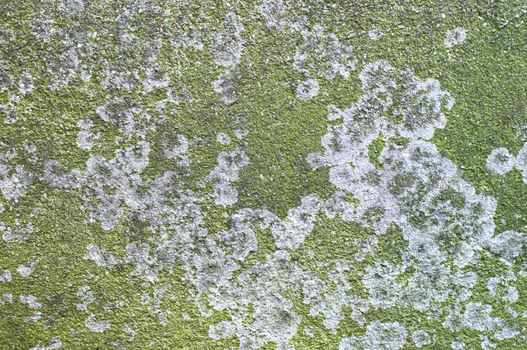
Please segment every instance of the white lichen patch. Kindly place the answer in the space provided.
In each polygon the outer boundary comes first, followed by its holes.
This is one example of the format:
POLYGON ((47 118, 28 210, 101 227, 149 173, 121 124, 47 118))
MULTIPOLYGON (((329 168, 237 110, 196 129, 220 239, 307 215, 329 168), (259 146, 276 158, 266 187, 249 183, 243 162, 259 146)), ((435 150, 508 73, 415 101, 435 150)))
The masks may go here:
POLYGON ((296 333, 300 322, 300 317, 293 309, 293 304, 283 295, 288 291, 292 291, 300 287, 301 282, 309 278, 301 269, 291 263, 289 254, 280 251, 268 257, 266 262, 260 264, 244 272, 234 281, 221 288, 213 288, 209 299, 214 308, 220 310, 229 309, 233 319, 232 323, 223 323, 212 326, 209 331, 215 336, 229 337, 234 333, 240 341, 240 348, 258 348, 269 342, 275 342, 279 348, 285 347, 296 333), (252 313, 254 321, 246 325, 242 320, 252 313), (247 308, 251 304, 254 311, 249 313, 247 308), (280 332, 275 331, 280 328, 280 332))
POLYGON ((97 320, 93 314, 92 314, 84 322, 86 327, 91 331, 95 333, 102 333, 106 331, 111 328, 111 324, 107 321, 103 320, 97 320))
POLYGON ((36 266, 36 261, 31 261, 25 264, 22 264, 17 267, 17 271, 21 277, 26 277, 30 276, 33 272, 36 266))
POLYGON ((19 299, 22 304, 26 304, 29 308, 36 309, 40 308, 42 305, 39 301, 38 303, 37 297, 36 297, 32 295, 21 295, 20 294, 19 299))
POLYGON ((494 200, 483 195, 478 195, 470 185, 461 179, 454 164, 439 154, 435 146, 425 140, 432 137, 435 129, 444 127, 445 119, 442 110, 451 108, 452 101, 448 93, 441 91, 438 82, 430 79, 423 81, 416 80, 409 71, 398 71, 382 61, 366 66, 361 76, 365 93, 357 104, 344 111, 333 110, 330 119, 343 118, 343 124, 328 127, 329 133, 322 139, 326 153, 311 155, 308 159, 314 167, 330 165, 330 181, 344 192, 352 193, 359 203, 347 203, 338 192, 327 202, 326 209, 329 216, 339 215, 346 220, 359 222, 382 233, 393 223, 402 228, 404 238, 409 242, 408 253, 420 261, 433 261, 440 263, 451 256, 459 267, 475 261, 475 252, 491 237, 494 227, 492 219, 496 204, 494 200), (400 135, 412 140, 402 146, 387 141, 379 157, 380 168, 370 161, 368 146, 381 135, 385 138, 400 135), (443 247, 442 239, 451 236, 458 225, 464 228, 463 240, 460 246, 443 247), (455 203, 447 197, 458 198, 455 203))
POLYGON ((517 258, 521 256, 526 251, 527 247, 527 235, 523 233, 514 231, 506 231, 502 233, 492 238, 492 239, 489 243, 489 247, 491 251, 499 255, 503 260, 509 264, 513 264, 517 258))
POLYGON ((8 303, 12 303, 13 301, 13 295, 10 293, 4 293, 0 299, 0 305, 2 305, 8 303))
POLYGON ((386 350, 397 350, 403 348, 406 342, 407 332, 405 328, 397 322, 384 323, 377 321, 373 321, 372 323, 368 324, 365 335, 360 337, 351 337, 342 339, 339 346, 339 350, 353 350, 357 349, 366 350, 377 350, 381 349, 386 350))
POLYGON ((0 276, 0 282, 10 282, 12 279, 12 275, 10 271, 8 270, 4 270, 0 276))
POLYGON ((237 181, 239 177, 239 173, 241 169, 249 164, 249 159, 241 148, 237 148, 233 151, 220 153, 217 159, 218 165, 212 170, 208 176, 209 180, 214 182, 214 200, 216 204, 226 206, 236 203, 238 198, 238 190, 230 183, 237 181))
POLYGON ((90 130, 94 124, 92 120, 81 120, 77 122, 77 126, 82 130, 78 133, 77 140, 77 146, 84 150, 91 150, 93 146, 94 141, 99 138, 100 134, 91 134, 90 130))
POLYGON ((216 64, 228 67, 236 65, 240 62, 242 52, 244 44, 244 40, 242 39, 241 34, 244 28, 240 22, 238 17, 234 12, 229 12, 225 17, 222 25, 219 31, 215 32, 211 37, 211 44, 212 52, 214 56, 216 64))
POLYGON ((317 81, 311 78, 310 78, 305 81, 298 84, 296 89, 296 93, 297 97, 303 100, 309 100, 318 95, 319 91, 319 85, 317 81))
POLYGON ((303 72, 307 76, 314 74, 330 80, 339 75, 347 79, 352 71, 355 69, 355 59, 353 55, 353 48, 342 44, 334 33, 325 34, 323 26, 316 24, 311 31, 303 30, 301 33, 305 42, 296 50, 294 66, 299 72, 303 72))
POLYGON ((238 66, 240 61, 245 41, 242 39, 241 34, 244 28, 240 22, 238 17, 234 12, 229 12, 225 17, 222 26, 220 30, 212 34, 211 39, 211 46, 216 64, 226 67, 225 71, 221 73, 217 80, 213 82, 213 88, 215 92, 219 94, 223 103, 230 104, 236 101, 235 84, 240 77, 238 66))
POLYGON ((281 29, 287 25, 288 25, 287 19, 284 15, 285 10, 285 6, 283 0, 264 0, 262 4, 257 7, 258 12, 265 18, 265 22, 267 27, 271 29, 281 29))
POLYGON ((320 207, 321 202, 316 195, 311 195, 303 198, 300 206, 290 210, 286 219, 277 223, 272 226, 272 233, 275 239, 277 248, 282 249, 293 249, 298 247, 303 243, 305 236, 311 232, 314 226, 313 222, 320 207))
POLYGON ((84 1, 82 0, 62 0, 60 5, 59 8, 63 13, 69 16, 73 16, 78 15, 84 10, 84 1))
MULTIPOLYGON (((146 137, 147 132, 155 129, 156 125, 151 119, 151 116, 143 111, 137 104, 126 98, 118 97, 105 104, 97 108, 96 112, 100 119, 105 122, 118 128, 121 134, 127 139, 139 136, 143 139, 146 137)), ((97 137, 96 135, 90 137, 93 139, 97 137)), ((84 125, 84 129, 88 128, 84 125)))
POLYGON ((216 141, 221 144, 223 145, 227 145, 230 144, 231 140, 230 138, 227 134, 223 133, 219 133, 217 134, 216 135, 216 141))
POLYGON ((184 166, 189 166, 189 160, 186 154, 189 148, 189 142, 185 136, 179 133, 174 139, 169 141, 164 151, 164 155, 168 158, 176 160, 179 165, 184 166))
POLYGON ((18 153, 13 149, 12 149, 0 154, 0 190, 4 197, 5 198, 10 201, 16 202, 27 193, 28 187, 33 183, 33 177, 31 173, 27 171, 23 165, 11 165, 10 163, 14 160, 18 153))
POLYGON ((91 260, 95 262, 97 266, 104 267, 111 269, 112 268, 120 263, 118 259, 114 257, 111 253, 107 252, 92 244, 87 247, 87 253, 83 258, 87 260, 91 260))
POLYGON ((126 323, 123 327, 123 331, 129 335, 132 339, 135 337, 136 333, 132 327, 131 325, 127 324, 126 323))
POLYGON ((239 70, 237 66, 232 67, 227 69, 221 74, 217 80, 213 82, 213 88, 216 93, 220 96, 221 101, 225 104, 233 104, 236 100, 236 96, 235 87, 236 81, 240 78, 240 74, 239 70))
MULTIPOLYGON (((169 201, 186 201, 187 195, 166 201, 162 194, 170 187, 178 187, 174 173, 167 171, 161 176, 153 180, 142 180, 140 175, 148 165, 148 155, 151 148, 149 142, 141 141, 127 148, 118 150, 114 158, 109 160, 100 156, 92 156, 87 160, 85 171, 76 169, 66 174, 60 174, 53 164, 48 164, 49 168, 43 178, 54 186, 69 189, 83 188, 83 201, 85 201, 88 212, 87 221, 92 222, 100 221, 103 230, 112 230, 125 216, 125 206, 134 212, 142 220, 146 220, 151 215, 159 216, 159 211, 166 210, 171 211, 169 201), (141 190, 148 187, 147 192, 141 190)), ((163 220, 170 220, 177 213, 167 213, 163 220)), ((161 222, 152 222, 153 225, 159 225, 161 222)))
POLYGON ((126 246, 125 250, 127 255, 125 259, 126 263, 132 265, 134 269, 131 274, 131 276, 140 278, 144 280, 149 282, 153 282, 157 280, 157 275, 156 271, 158 267, 156 266, 157 264, 156 258, 150 256, 150 246, 145 243, 131 243, 126 246))
POLYGON ((514 168, 520 171, 522 175, 524 183, 527 184, 527 144, 526 142, 518 152, 516 156, 513 156, 506 148, 500 147, 493 150, 489 155, 487 159, 487 169, 493 173, 500 175, 504 175, 514 169, 514 168))
POLYGON ((32 223, 21 223, 19 219, 15 219, 14 224, 9 226, 3 222, 0 222, 0 232, 2 232, 2 237, 5 242, 12 243, 18 243, 26 241, 32 233, 34 228, 32 223))
POLYGON ((31 350, 52 350, 61 348, 62 346, 63 345, 61 340, 57 338, 53 338, 49 344, 47 345, 38 345, 30 349, 31 350))
POLYGON ((487 158, 487 169, 494 173, 499 175, 503 175, 512 170, 515 164, 515 160, 513 156, 509 152, 506 148, 495 148, 487 158))
POLYGON ((383 34, 379 29, 375 28, 372 29, 368 31, 368 36, 370 40, 376 41, 380 39, 383 35, 383 34))
POLYGON ((422 330, 417 330, 412 333, 412 339, 416 347, 420 348, 427 345, 431 344, 432 341, 430 336, 426 331, 422 330))
POLYGON ((157 89, 164 89, 168 87, 170 82, 169 78, 162 70, 159 66, 155 65, 155 66, 150 67, 146 70, 146 74, 147 74, 146 78, 143 82, 144 90, 147 93, 157 89))
POLYGON ((524 183, 527 184, 527 144, 526 142, 522 148, 521 148, 516 157, 515 166, 522 174, 524 183))
POLYGON ((462 27, 458 27, 448 31, 444 40, 444 43, 445 47, 449 48, 455 45, 462 44, 460 43, 464 42, 467 36, 466 29, 462 27))
POLYGON ((76 305, 77 310, 84 311, 88 309, 89 304, 93 303, 95 301, 95 297, 93 293, 88 285, 85 285, 80 287, 77 291, 77 297, 79 298, 80 302, 80 303, 76 305))
POLYGON ((189 30, 176 36, 172 41, 173 45, 178 48, 182 46, 188 48, 192 48, 196 50, 200 51, 204 49, 204 44, 202 41, 202 35, 199 28, 195 26, 190 26, 189 30))
POLYGON ((19 91, 24 95, 29 93, 33 91, 35 87, 34 85, 34 81, 33 77, 30 72, 25 72, 21 74, 19 81, 19 91))
POLYGON ((233 336, 235 332, 235 327, 233 323, 227 321, 223 321, 210 327, 208 333, 209 337, 215 339, 220 339, 229 338, 233 336))

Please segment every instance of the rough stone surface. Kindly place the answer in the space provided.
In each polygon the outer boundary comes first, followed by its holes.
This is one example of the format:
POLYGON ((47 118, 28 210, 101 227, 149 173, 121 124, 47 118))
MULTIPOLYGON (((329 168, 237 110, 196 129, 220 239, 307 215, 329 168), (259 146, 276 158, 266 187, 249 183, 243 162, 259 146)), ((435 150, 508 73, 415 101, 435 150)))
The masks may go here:
POLYGON ((526 349, 527 337, 527 32, 525 1, 373 1, 263 0, 248 1, 134 0, 0 1, 0 349, 272 349, 283 350, 526 349))

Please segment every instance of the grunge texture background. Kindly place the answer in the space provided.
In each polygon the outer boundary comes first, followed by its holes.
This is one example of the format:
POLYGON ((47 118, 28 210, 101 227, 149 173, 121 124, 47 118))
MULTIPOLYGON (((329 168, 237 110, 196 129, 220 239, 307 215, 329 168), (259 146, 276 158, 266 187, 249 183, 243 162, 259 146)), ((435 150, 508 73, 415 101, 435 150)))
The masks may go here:
POLYGON ((527 3, 523 0, 411 0, 257 0, 253 1, 175 0, 0 0, 0 349, 274 349, 279 350, 526 349, 527 338, 527 3))

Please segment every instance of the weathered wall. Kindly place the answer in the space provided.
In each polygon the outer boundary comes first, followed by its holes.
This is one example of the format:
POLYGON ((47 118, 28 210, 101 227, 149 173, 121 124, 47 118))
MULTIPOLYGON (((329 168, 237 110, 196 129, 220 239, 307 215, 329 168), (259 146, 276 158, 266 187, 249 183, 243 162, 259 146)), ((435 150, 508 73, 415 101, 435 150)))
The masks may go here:
POLYGON ((526 1, 372 1, 273 0, 241 1, 0 0, 0 349, 369 349, 525 349, 527 328, 527 32, 526 1))

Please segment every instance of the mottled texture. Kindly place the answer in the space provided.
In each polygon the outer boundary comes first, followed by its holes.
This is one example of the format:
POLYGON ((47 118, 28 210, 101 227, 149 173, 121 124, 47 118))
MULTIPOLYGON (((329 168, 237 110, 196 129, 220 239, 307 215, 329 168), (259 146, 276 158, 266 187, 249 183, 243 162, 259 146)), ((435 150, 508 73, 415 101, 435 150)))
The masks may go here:
POLYGON ((497 1, 353 1, 283 0, 227 1, 78 0, 0 1, 0 349, 297 349, 380 350, 419 349, 526 349, 527 337, 527 130, 527 3, 523 0, 497 1))

